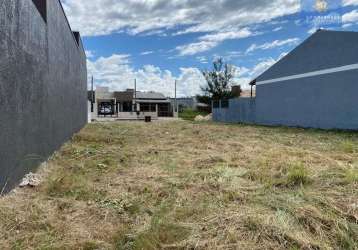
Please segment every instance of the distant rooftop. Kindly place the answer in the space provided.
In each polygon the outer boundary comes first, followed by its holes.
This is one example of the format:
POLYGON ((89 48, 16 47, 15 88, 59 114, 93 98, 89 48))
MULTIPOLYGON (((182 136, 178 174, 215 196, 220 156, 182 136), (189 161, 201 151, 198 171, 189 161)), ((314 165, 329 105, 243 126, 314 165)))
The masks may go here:
MULTIPOLYGON (((128 89, 124 91, 110 91, 109 87, 104 87, 98 86, 97 87, 95 92, 103 94, 113 94, 113 95, 116 99, 127 100, 132 100, 134 97, 134 90, 132 89, 128 89)), ((164 94, 157 92, 152 91, 148 92, 137 91, 136 93, 136 97, 137 99, 146 100, 166 100, 168 99, 164 94)))
POLYGON ((139 99, 147 99, 164 100, 162 99, 166 100, 167 99, 162 93, 154 92, 143 92, 137 91, 136 98, 139 99))

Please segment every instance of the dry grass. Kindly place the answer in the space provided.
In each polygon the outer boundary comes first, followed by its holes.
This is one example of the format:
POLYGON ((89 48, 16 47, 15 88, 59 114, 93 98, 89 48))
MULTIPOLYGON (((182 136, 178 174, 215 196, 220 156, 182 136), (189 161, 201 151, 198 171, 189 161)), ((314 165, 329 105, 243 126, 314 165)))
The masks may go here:
POLYGON ((47 167, 40 170, 45 180, 37 189, 20 189, 0 200, 0 249, 318 249, 357 249, 358 233, 358 134, 283 128, 273 128, 205 123, 175 122, 159 122, 150 124, 131 122, 90 124, 50 159, 47 167))

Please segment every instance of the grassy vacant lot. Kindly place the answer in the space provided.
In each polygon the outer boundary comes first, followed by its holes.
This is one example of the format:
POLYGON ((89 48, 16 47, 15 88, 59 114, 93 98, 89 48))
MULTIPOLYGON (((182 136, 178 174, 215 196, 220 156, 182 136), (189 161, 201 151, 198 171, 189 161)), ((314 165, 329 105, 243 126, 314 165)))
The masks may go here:
POLYGON ((283 128, 274 128, 182 122, 158 122, 150 124, 130 122, 90 124, 51 158, 46 169, 40 170, 44 177, 42 185, 35 189, 23 189, 0 200, 0 249, 293 249, 357 249, 358 233, 358 134, 283 128))

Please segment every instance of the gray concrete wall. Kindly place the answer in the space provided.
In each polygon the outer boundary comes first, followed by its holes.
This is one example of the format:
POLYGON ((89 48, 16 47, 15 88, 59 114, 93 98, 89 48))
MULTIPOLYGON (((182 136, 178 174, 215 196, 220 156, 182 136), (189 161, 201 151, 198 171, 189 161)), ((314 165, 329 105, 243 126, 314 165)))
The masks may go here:
POLYGON ((254 123, 264 125, 277 125, 314 128, 329 129, 341 129, 358 130, 358 70, 352 70, 343 72, 280 82, 278 83, 265 84, 257 86, 257 95, 255 99, 255 105, 249 105, 243 101, 245 99, 234 100, 230 100, 229 109, 214 109, 213 116, 215 121, 231 122, 254 123))
POLYGON ((26 173, 33 170, 63 143, 86 124, 87 118, 87 78, 85 54, 82 45, 78 46, 69 27, 61 6, 57 0, 47 0, 47 22, 46 24, 31 0, 7 0, 0 2, 0 136, 1 140, 0 149, 0 192, 5 185, 5 192, 13 187, 22 177, 26 173))

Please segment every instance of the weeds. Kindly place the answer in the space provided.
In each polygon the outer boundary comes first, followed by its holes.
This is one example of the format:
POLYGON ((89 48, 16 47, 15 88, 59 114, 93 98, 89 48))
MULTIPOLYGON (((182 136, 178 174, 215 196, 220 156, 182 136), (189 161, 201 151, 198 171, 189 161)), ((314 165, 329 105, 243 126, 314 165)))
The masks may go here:
POLYGON ((180 122, 157 122, 146 124, 138 122, 100 123, 90 124, 57 152, 48 163, 48 169, 43 171, 44 181, 37 189, 20 189, 0 200, 0 249, 3 249, 156 249, 357 249, 358 236, 357 213, 357 146, 358 135, 354 134, 298 129, 204 123, 180 122))
POLYGON ((82 175, 76 174, 71 175, 64 175, 59 177, 55 177, 48 180, 45 187, 46 192, 49 196, 57 198, 66 197, 70 197, 76 200, 88 201, 89 200, 95 200, 105 195, 105 190, 98 190, 94 188, 86 177, 82 175))
POLYGON ((345 179, 347 183, 354 184, 358 184, 358 168, 351 168, 345 171, 345 179))
POLYGON ((159 221, 151 225, 149 229, 139 234, 135 239, 133 243, 133 249, 146 249, 150 250, 151 249, 155 250, 164 248, 165 245, 171 245, 175 243, 179 243, 187 238, 190 234, 190 229, 186 227, 182 226, 178 224, 170 223, 163 221, 159 221))
POLYGON ((287 185, 291 186, 304 185, 308 183, 310 181, 308 172, 306 168, 303 164, 294 164, 289 168, 287 176, 287 185))
POLYGON ((348 153, 354 153, 355 151, 355 146, 353 142, 346 140, 341 143, 341 148, 343 152, 348 153))
POLYGON ((185 120, 192 121, 196 118, 196 116, 200 115, 205 116, 209 114, 206 112, 200 112, 190 109, 185 109, 184 111, 179 113, 179 117, 185 120))

